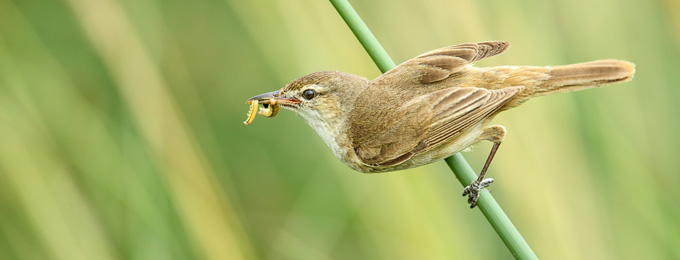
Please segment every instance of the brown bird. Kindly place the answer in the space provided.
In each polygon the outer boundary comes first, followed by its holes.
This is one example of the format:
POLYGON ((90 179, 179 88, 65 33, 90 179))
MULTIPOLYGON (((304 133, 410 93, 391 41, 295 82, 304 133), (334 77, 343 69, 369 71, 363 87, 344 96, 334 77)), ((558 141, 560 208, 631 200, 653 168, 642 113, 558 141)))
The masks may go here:
POLYGON ((295 80, 282 89, 253 97, 248 102, 255 100, 264 105, 277 104, 298 114, 316 131, 339 159, 354 170, 366 173, 394 171, 425 165, 452 155, 482 140, 494 141, 494 146, 477 180, 464 189, 463 196, 469 195, 468 201, 474 208, 480 190, 494 181, 483 177, 498 147, 506 134, 505 127, 498 125, 489 125, 492 118, 500 112, 517 106, 533 97, 556 93, 585 89, 630 80, 635 72, 634 64, 616 60, 602 60, 554 67, 506 66, 479 68, 472 66, 473 62, 505 52, 510 44, 502 41, 460 44, 434 50, 404 62, 373 80, 338 71, 325 71, 312 73, 295 80))

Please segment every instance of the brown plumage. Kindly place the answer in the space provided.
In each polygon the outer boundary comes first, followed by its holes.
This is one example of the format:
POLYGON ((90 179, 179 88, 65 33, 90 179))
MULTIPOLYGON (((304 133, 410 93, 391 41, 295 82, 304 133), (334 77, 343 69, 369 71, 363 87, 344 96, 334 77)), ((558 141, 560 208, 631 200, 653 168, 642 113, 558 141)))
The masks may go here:
POLYGON ((509 66, 478 68, 471 66, 472 62, 503 53, 509 46, 508 42, 494 41, 462 44, 437 49, 418 56, 403 63, 373 80, 342 72, 329 71, 312 73, 292 82, 280 91, 265 94, 251 98, 264 101, 275 96, 284 107, 292 110, 305 119, 333 151, 336 156, 353 169, 363 172, 383 172, 409 168, 427 164, 451 155, 481 140, 489 140, 500 144, 506 132, 502 126, 489 126, 490 121, 498 112, 515 107, 535 96, 578 90, 630 80, 635 72, 633 63, 614 60, 605 60, 551 67, 509 66))

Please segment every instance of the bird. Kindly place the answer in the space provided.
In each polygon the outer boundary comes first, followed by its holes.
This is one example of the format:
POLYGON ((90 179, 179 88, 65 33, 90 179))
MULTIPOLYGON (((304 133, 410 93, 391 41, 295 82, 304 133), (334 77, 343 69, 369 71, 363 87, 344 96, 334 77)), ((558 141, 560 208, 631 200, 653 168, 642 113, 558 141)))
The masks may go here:
POLYGON ((365 173, 387 172, 422 166, 450 156, 474 144, 485 140, 493 142, 492 149, 477 179, 464 188, 463 196, 467 196, 471 209, 476 206, 480 190, 490 185, 493 180, 484 176, 499 146, 504 139, 507 131, 504 126, 491 124, 492 119, 499 113, 518 106, 531 98, 550 94, 587 89, 631 80, 635 72, 635 65, 629 62, 611 59, 557 66, 516 66, 474 67, 474 62, 503 53, 508 50, 510 43, 503 41, 487 41, 475 43, 466 43, 444 47, 427 52, 404 62, 372 80, 348 73, 336 71, 325 71, 315 72, 294 80, 281 89, 252 97, 246 103, 258 102, 267 108, 280 106, 297 114, 317 133, 337 158, 354 170, 365 173))

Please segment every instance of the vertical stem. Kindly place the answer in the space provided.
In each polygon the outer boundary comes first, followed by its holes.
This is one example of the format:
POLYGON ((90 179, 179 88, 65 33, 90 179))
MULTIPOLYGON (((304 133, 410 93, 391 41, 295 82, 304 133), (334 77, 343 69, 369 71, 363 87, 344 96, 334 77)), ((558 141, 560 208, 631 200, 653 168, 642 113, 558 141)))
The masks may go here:
POLYGON ((396 66, 395 64, 373 34, 347 0, 336 1, 331 0, 332 5, 333 5, 367 52, 379 68, 383 73, 396 66))
MULTIPOLYGON (((538 259, 534 253, 499 205, 491 195, 487 189, 482 189, 478 203, 478 207, 516 259, 538 259)), ((383 73, 394 67, 394 63, 347 0, 329 0, 355 35, 376 64, 383 73)), ((459 152, 452 156, 444 159, 464 187, 477 178, 476 174, 464 158, 459 152)))

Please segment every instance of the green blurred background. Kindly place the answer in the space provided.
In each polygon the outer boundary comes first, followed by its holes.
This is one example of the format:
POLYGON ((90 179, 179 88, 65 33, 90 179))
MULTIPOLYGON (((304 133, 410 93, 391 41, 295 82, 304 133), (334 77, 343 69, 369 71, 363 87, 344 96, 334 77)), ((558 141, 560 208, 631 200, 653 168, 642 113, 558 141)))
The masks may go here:
MULTIPOLYGON (((478 210, 468 210, 461 186, 443 162, 401 172, 367 175, 355 172, 343 165, 302 120, 286 110, 274 118, 257 117, 253 124, 244 127, 247 97, 283 87, 288 81, 317 70, 341 70, 374 79, 380 73, 328 1, 30 0, 0 0, 0 259, 508 259, 512 257, 478 210)), ((353 1, 353 5, 397 63, 435 48, 465 42, 505 40, 513 44, 508 53, 480 62, 478 66, 511 65, 558 65, 612 57, 637 63, 637 74, 632 82, 581 92, 538 98, 495 119, 510 131, 491 168, 492 192, 539 257, 546 259, 680 259, 680 251, 680 39, 680 2, 624 0, 501 1, 443 0, 412 1, 408 0, 353 1)), ((465 155, 476 170, 480 169, 491 145, 484 142, 465 155)))

